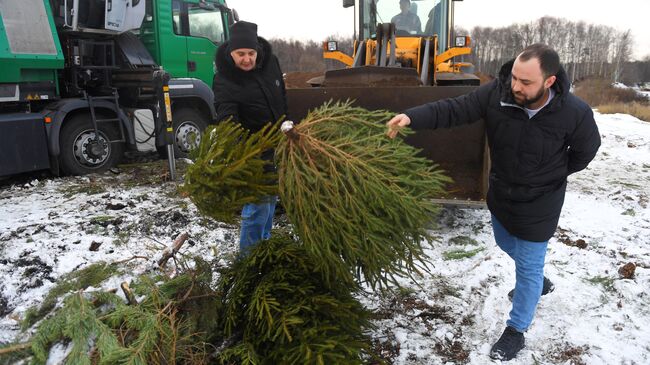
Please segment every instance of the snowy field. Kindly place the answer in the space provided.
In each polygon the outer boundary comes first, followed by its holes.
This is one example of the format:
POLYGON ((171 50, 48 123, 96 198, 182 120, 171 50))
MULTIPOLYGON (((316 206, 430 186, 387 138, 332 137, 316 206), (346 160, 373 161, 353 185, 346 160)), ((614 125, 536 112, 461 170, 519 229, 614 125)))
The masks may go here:
MULTIPOLYGON (((587 170, 570 177, 567 197, 557 233, 550 243, 547 255, 546 275, 555 283, 555 291, 542 298, 535 321, 526 335, 526 347, 511 364, 650 364, 650 176, 650 125, 627 115, 596 115, 604 145, 587 170), (618 269, 629 263, 637 267, 630 279, 621 277, 618 269)), ((188 232, 191 238, 181 251, 188 255, 200 255, 208 259, 227 257, 237 249, 238 229, 201 217, 191 202, 177 193, 175 183, 162 183, 162 160, 154 163, 124 167, 101 176, 12 180, 12 184, 0 182, 0 344, 26 337, 19 330, 19 321, 29 307, 39 304, 60 276, 99 261, 113 262, 130 259, 133 274, 146 270, 179 233, 188 232)), ((384 296, 370 294, 361 300, 377 313, 377 330, 372 334, 378 351, 393 364, 480 364, 499 363, 488 358, 489 349, 503 331, 510 307, 507 293, 514 287, 514 263, 493 243, 488 210, 445 209, 437 219, 440 228, 429 252, 431 272, 417 278, 417 284, 404 279, 404 289, 384 296), (444 259, 450 252, 459 250, 476 253, 464 259, 444 259)), ((125 276, 106 282, 104 289, 116 288, 125 276)))

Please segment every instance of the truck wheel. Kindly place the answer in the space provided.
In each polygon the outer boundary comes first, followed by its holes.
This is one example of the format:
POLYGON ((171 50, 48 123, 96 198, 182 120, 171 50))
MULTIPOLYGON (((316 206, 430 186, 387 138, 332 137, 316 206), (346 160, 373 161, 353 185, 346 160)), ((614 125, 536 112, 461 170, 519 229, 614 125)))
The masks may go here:
MULTIPOLYGON (((188 158, 190 151, 198 146, 201 140, 201 134, 206 128, 208 123, 203 115, 194 110, 186 108, 182 108, 173 112, 174 144, 174 152, 175 158, 188 158)), ((166 158, 167 154, 166 146, 160 146, 157 148, 161 157, 166 158)))
MULTIPOLYGON (((111 143, 108 141, 119 139, 119 132, 112 124, 111 126, 104 124, 99 126, 99 132, 96 139, 89 114, 78 114, 63 124, 60 137, 60 157, 61 168, 65 174, 72 175, 81 175, 93 173, 103 172, 116 165, 122 157, 125 148, 124 143, 111 143)), ((105 118, 98 115, 97 118, 105 118)))

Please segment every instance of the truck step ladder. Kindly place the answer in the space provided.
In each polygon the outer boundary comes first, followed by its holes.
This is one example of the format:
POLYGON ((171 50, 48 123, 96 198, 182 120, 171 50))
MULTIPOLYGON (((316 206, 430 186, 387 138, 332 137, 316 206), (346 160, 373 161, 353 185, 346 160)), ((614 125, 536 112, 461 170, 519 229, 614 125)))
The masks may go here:
POLYGON ((98 125, 101 123, 117 123, 119 130, 119 139, 109 140, 110 143, 122 143, 126 142, 125 133, 124 128, 119 117, 122 112, 119 108, 118 98, 119 98, 117 90, 113 89, 112 95, 100 96, 94 96, 87 94, 84 90, 84 97, 88 102, 88 104, 91 116, 91 121, 97 137, 98 133, 98 125), (97 119, 94 100, 111 100, 114 102, 115 110, 117 117, 113 118, 97 119))

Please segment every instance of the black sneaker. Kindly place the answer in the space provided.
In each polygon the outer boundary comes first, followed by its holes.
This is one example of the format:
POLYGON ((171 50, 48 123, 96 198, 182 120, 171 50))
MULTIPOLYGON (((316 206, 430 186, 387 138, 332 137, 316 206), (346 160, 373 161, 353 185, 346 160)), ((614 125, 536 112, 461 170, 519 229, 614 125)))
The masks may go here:
MULTIPOLYGON (((543 287, 541 295, 543 296, 549 293, 554 291, 555 286, 554 285, 548 278, 544 277, 543 283, 543 287)), ((508 297, 511 302, 514 294, 514 289, 508 293, 508 297)))
POLYGON ((524 348, 525 344, 524 334, 517 331, 508 325, 499 339, 493 346, 492 346, 489 357, 495 360, 508 361, 514 358, 521 349, 524 348))

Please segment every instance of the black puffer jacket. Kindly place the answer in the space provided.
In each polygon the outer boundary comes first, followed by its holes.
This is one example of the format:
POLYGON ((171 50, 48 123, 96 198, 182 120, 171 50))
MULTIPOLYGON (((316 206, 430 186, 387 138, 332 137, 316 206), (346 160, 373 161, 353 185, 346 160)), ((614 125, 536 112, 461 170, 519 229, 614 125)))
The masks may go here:
POLYGON ((253 132, 260 130, 265 124, 276 122, 286 115, 287 109, 285 86, 278 60, 272 52, 270 44, 262 38, 258 37, 259 47, 258 51, 256 68, 250 71, 244 71, 236 67, 230 55, 231 50, 228 41, 221 45, 217 51, 216 58, 217 73, 214 78, 213 88, 215 95, 215 102, 218 121, 231 117, 253 132))
POLYGON ((412 129, 430 129, 450 127, 474 122, 481 118, 485 120, 492 166, 490 172, 487 203, 490 210, 510 233, 522 239, 539 242, 548 240, 556 230, 565 195, 567 176, 585 168, 594 157, 600 145, 600 137, 590 106, 569 92, 569 82, 565 71, 561 69, 553 86, 556 94, 552 101, 530 119, 523 108, 515 104, 510 85, 513 60, 503 66, 498 79, 480 87, 472 93, 451 99, 447 99, 413 108, 405 112, 411 119, 412 129))
MULTIPOLYGON (((258 37, 259 45, 255 70, 245 71, 237 68, 230 54, 231 50, 228 42, 223 43, 217 50, 216 59, 217 72, 214 78, 213 87, 218 122, 230 118, 252 132, 258 132, 265 124, 278 122, 287 115, 286 92, 281 70, 277 58, 272 52, 271 46, 265 39, 258 37)), ((262 158, 269 161, 273 159, 273 150, 263 152, 262 158)))

